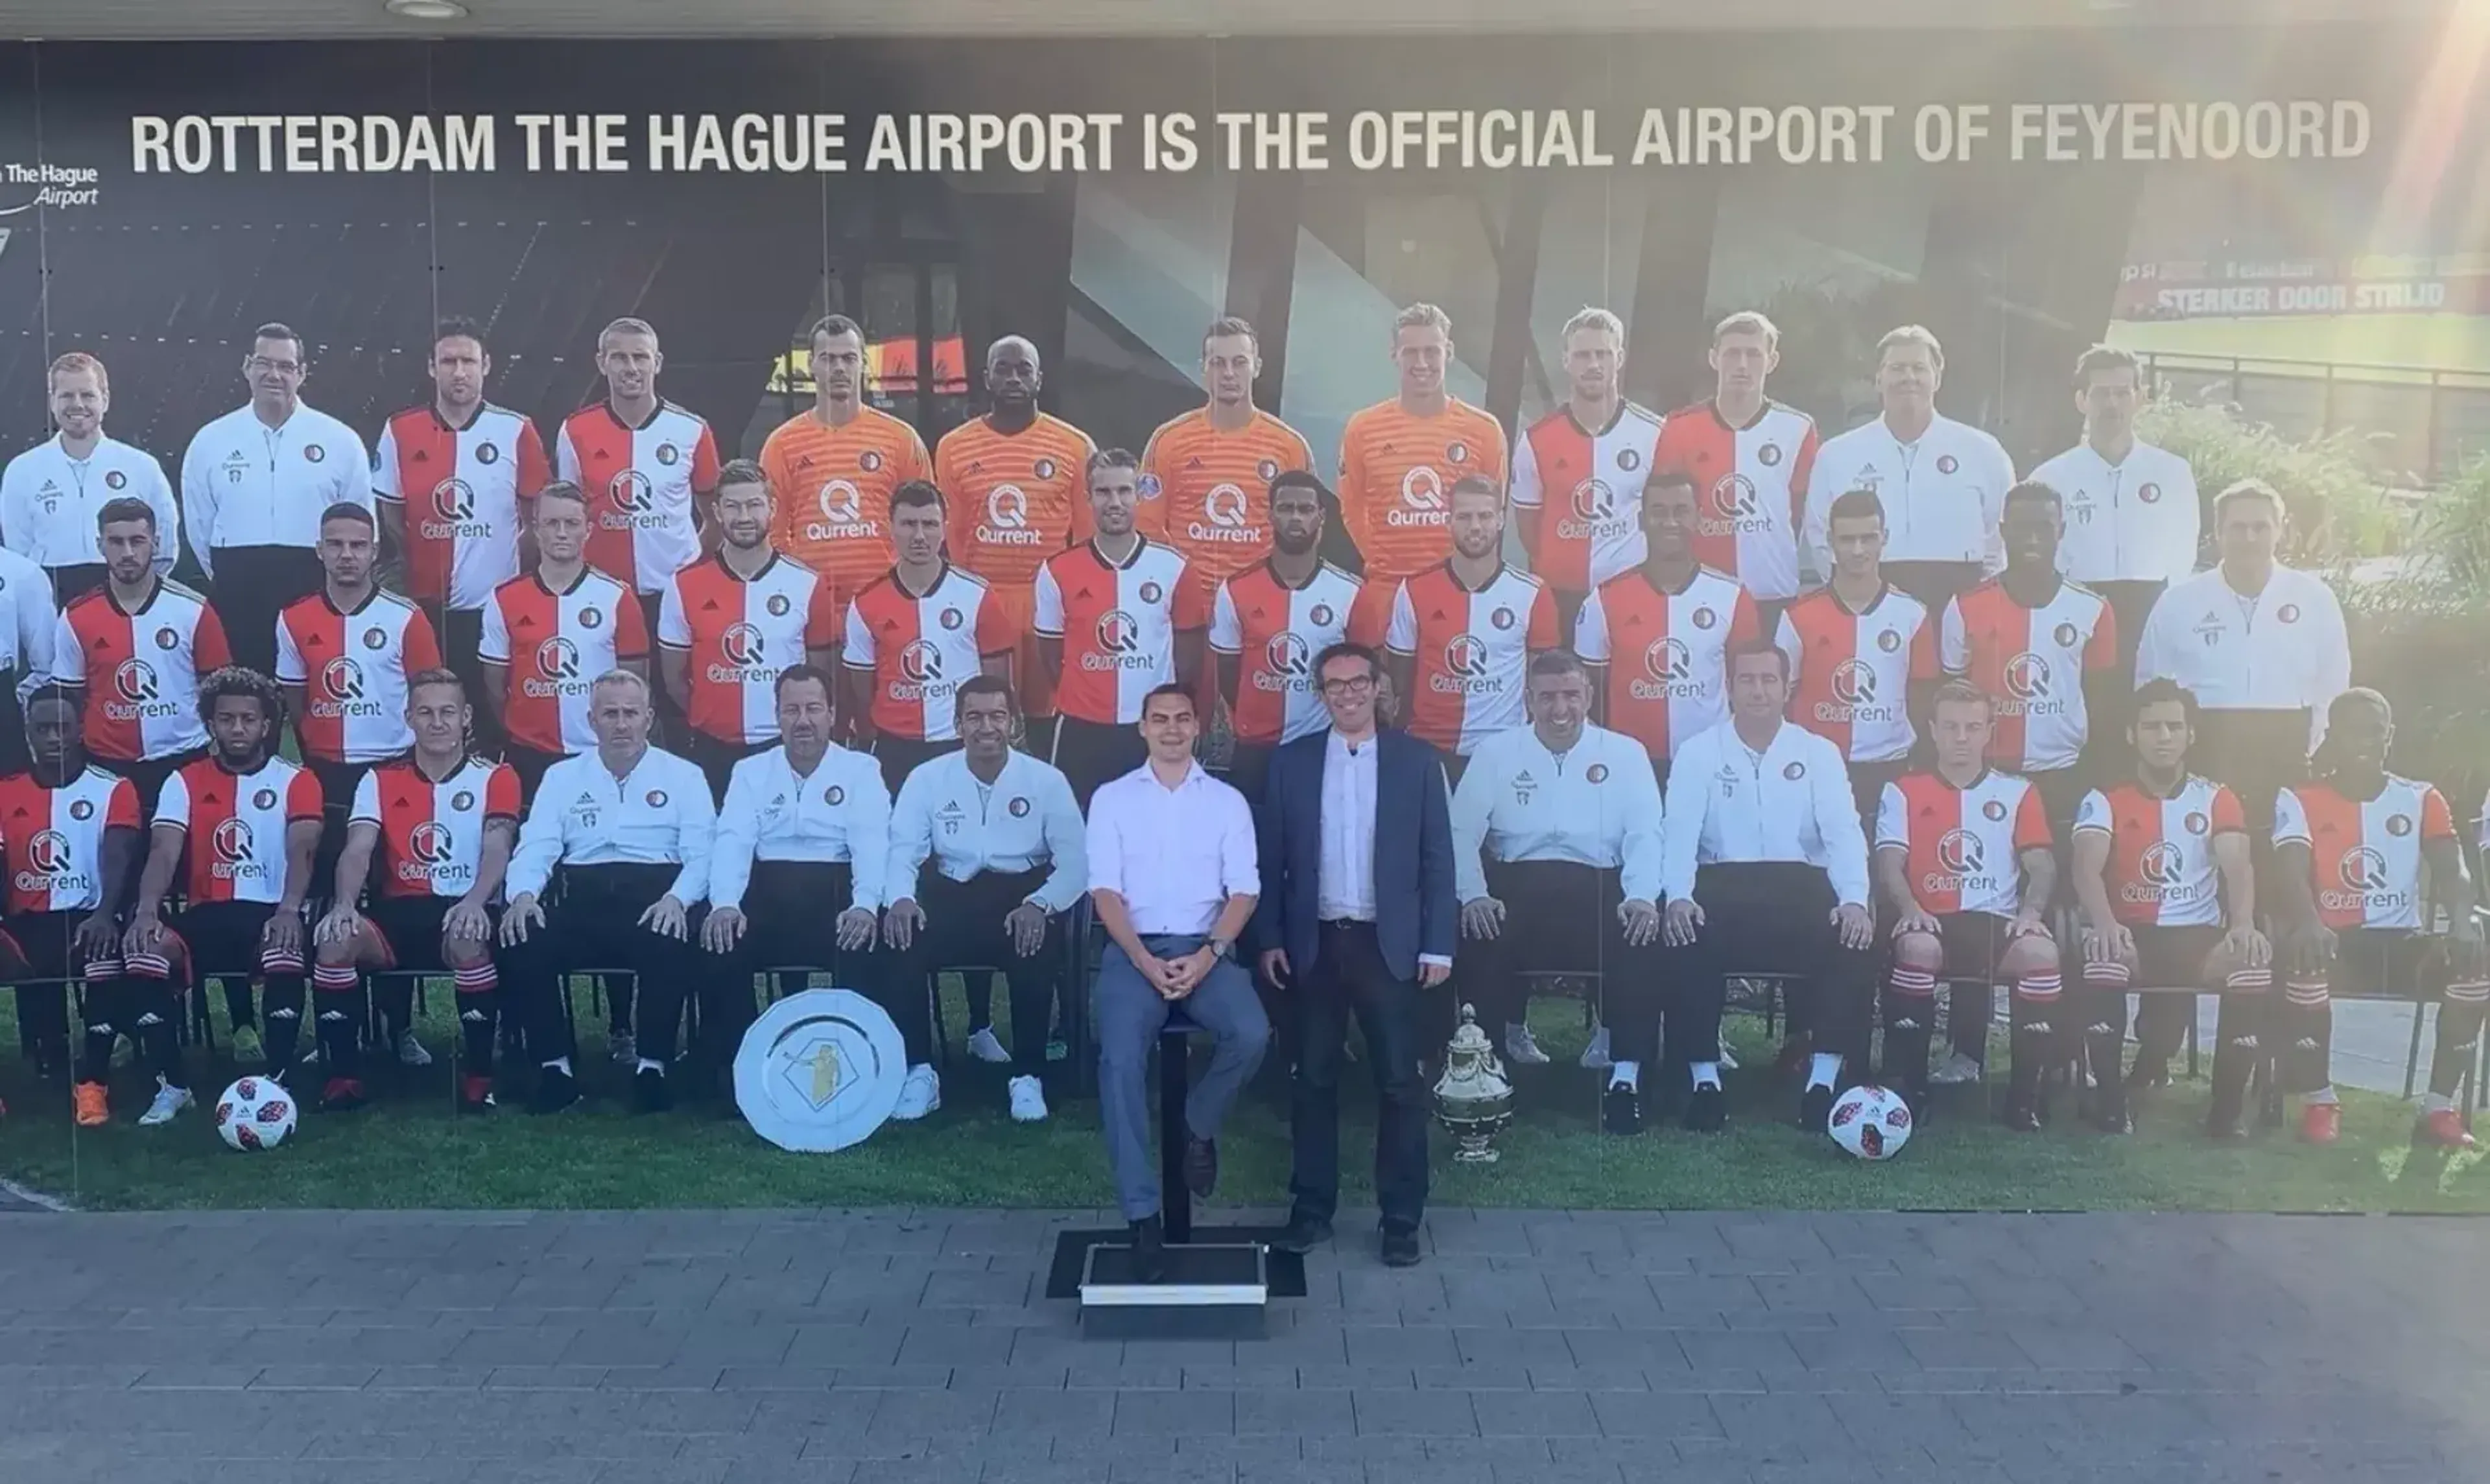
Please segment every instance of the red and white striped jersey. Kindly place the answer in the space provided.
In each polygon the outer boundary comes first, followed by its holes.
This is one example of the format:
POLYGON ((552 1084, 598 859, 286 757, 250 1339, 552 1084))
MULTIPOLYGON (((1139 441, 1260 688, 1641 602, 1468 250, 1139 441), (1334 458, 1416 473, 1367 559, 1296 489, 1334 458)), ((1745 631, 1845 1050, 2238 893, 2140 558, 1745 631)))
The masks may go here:
POLYGON ((1060 641, 1063 652, 1054 694, 1058 713, 1097 724, 1130 724, 1141 720, 1144 699, 1152 688, 1174 680, 1174 633, 1205 626, 1208 593, 1187 578, 1187 562, 1171 547, 1143 538, 1122 563, 1109 561, 1091 541, 1051 556, 1037 573, 1031 628, 1036 637, 1060 641))
POLYGON ((1583 427, 1566 405, 1530 426, 1514 447, 1509 499, 1521 519, 1535 522, 1534 572, 1558 590, 1582 594, 1642 561, 1644 545, 1639 524, 1642 490, 1664 439, 1661 416, 1633 403, 1622 403, 1606 428, 1596 433, 1583 427))
POLYGON ((1659 467, 1684 469, 1695 481, 1698 516, 1693 546, 1699 560, 1739 580, 1758 600, 1786 600, 1799 592, 1800 540, 1810 476, 1820 445, 1816 426, 1805 414, 1768 399, 1753 418, 1743 426, 1732 427, 1710 401, 1669 413, 1657 456, 1659 467))
POLYGON ((1554 594, 1539 578, 1506 564, 1481 588, 1467 588, 1446 560, 1401 582, 1391 607, 1385 643, 1393 653, 1415 658, 1409 694, 1401 699, 1407 731, 1433 745, 1468 756, 1485 738, 1526 724, 1525 682, 1528 656, 1561 643, 1554 594))
POLYGON ((384 427, 374 450, 373 493, 381 501, 402 504, 407 593, 416 600, 462 611, 481 610, 495 586, 516 575, 524 505, 550 478, 547 455, 534 422, 523 414, 489 404, 481 405, 463 427, 450 427, 431 403, 398 413, 384 427))
POLYGON ((1885 785, 1879 806, 1875 847, 1905 850, 1908 881, 1920 909, 1933 916, 1977 911, 2010 919, 2018 913, 2022 892, 2021 852, 2051 848, 2051 837, 2039 790, 2021 776, 1985 769, 1977 780, 1959 789, 1935 772, 1912 772, 1885 785))
POLYGON ((1947 606, 1940 629, 1940 662, 1947 673, 1965 677, 1996 700, 1989 758, 1995 765, 2016 771, 2047 771, 2072 766, 2088 738, 2088 711, 2083 683, 2087 673, 2111 669, 2119 656, 2114 615, 2102 597, 2076 583, 2062 581, 2055 596, 2041 608, 2030 610, 2015 600, 1996 578, 1957 594, 1947 606))
POLYGON ((659 645, 688 652, 686 718, 696 730, 720 741, 746 745, 777 738, 775 682, 780 672, 805 660, 807 650, 835 650, 841 642, 841 615, 831 583, 801 564, 777 553, 748 580, 735 573, 720 555, 705 558, 676 574, 667 585, 659 614, 659 645))
POLYGON ((2304 844, 2311 850, 2312 888, 2322 922, 2331 928, 2418 929, 2422 924, 2423 844, 2455 837, 2451 813, 2443 796, 2432 785, 2389 775, 2377 798, 2365 801, 2350 798, 2325 781, 2285 787, 2276 796, 2273 842, 2304 844))
POLYGON ((2240 801, 2228 787, 2192 775, 2169 798, 2155 795, 2134 779, 2085 794, 2073 822, 2073 833, 2107 835, 2111 851, 2104 871, 2104 885, 2115 920, 2131 927, 2220 927, 2224 916, 2213 840, 2223 834, 2245 833, 2246 826, 2240 801))
POLYGON ((270 756, 251 774, 235 774, 213 756, 192 761, 167 778, 159 796, 153 824, 186 831, 187 895, 190 903, 247 901, 274 903, 283 899, 286 885, 288 826, 295 822, 320 823, 324 797, 315 775, 280 757, 270 756))
POLYGON ((325 761, 363 763, 393 756, 414 746, 406 712, 409 676, 443 664, 430 620, 409 601, 376 586, 353 612, 340 612, 324 589, 295 602, 280 613, 276 632, 275 677, 280 684, 305 687, 304 714, 297 720, 303 755, 325 761))
POLYGON ((651 645, 641 603, 624 583, 585 566, 575 581, 560 593, 548 588, 536 572, 497 586, 482 615, 478 650, 482 661, 508 667, 503 706, 505 727, 511 739, 536 752, 565 754, 587 751, 596 744, 590 719, 590 690, 594 679, 625 660, 646 659, 651 645))
POLYGON ((1314 670, 1315 659, 1328 646, 1351 638, 1372 644, 1382 637, 1374 632, 1379 605, 1364 603, 1362 580, 1327 563, 1320 564, 1302 586, 1288 586, 1266 560, 1227 578, 1214 594, 1206 643, 1211 651, 1238 659, 1236 693, 1231 704, 1231 728, 1237 742, 1265 746, 1295 740, 1330 725, 1314 670))
POLYGON ((221 622, 201 594, 177 583, 159 578, 151 596, 134 610, 123 610, 106 584, 74 600, 62 615, 54 643, 53 673, 64 684, 84 687, 83 734, 86 747, 96 757, 116 762, 154 760, 204 746, 208 738, 197 708, 199 675, 233 663, 221 622))
POLYGON ((1012 653, 1022 635, 1008 611, 982 580, 945 562, 936 582, 921 596, 907 591, 894 568, 862 589, 846 612, 843 663, 874 677, 870 715, 875 731, 907 740, 948 741, 958 738, 955 694, 960 683, 981 672, 983 657, 1012 653))
POLYGON ((1606 726, 1640 740, 1654 759, 1668 760, 1685 741, 1727 718, 1725 657, 1730 646, 1759 637, 1760 620, 1750 593, 1722 572, 1698 567, 1683 592, 1663 593, 1639 568, 1611 581, 1588 597, 1576 620, 1575 652, 1588 665, 1605 667, 1606 726))
POLYGON ((1934 681, 1939 675, 1934 626, 1923 602, 1889 585, 1862 612, 1853 613, 1830 587, 1814 590, 1784 609, 1775 640, 1789 661, 1791 684, 1787 718, 1832 740, 1850 762, 1883 762, 1905 757, 1916 736, 1907 702, 1911 681, 1934 681))
POLYGON ((631 584, 639 593, 661 592, 669 577, 694 560, 701 553, 694 513, 700 499, 716 489, 721 461, 711 429, 703 418, 670 402, 662 402, 637 429, 627 425, 603 402, 566 417, 558 435, 555 461, 558 477, 580 485, 589 497, 590 536, 587 552, 589 562, 631 584))
POLYGON ((92 765, 59 787, 45 786, 31 772, 0 777, 0 846, 5 846, 6 913, 91 912, 102 903, 102 843, 108 829, 139 829, 139 800, 133 784, 92 765))
POLYGON ((390 898, 462 898, 475 888, 486 822, 500 818, 515 825, 521 816, 520 780, 512 767, 469 756, 446 777, 434 782, 412 757, 376 768, 362 776, 352 805, 350 822, 378 828, 376 892, 390 898))

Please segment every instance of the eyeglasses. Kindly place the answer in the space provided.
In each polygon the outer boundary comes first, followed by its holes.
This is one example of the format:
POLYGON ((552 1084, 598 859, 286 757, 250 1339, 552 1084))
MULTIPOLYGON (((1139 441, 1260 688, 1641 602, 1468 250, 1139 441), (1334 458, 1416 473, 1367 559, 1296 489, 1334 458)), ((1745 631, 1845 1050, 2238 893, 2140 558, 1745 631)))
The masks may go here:
POLYGON ((1321 693, 1328 697, 1346 697, 1369 694, 1375 689, 1375 681, 1374 676, 1368 674, 1353 677, 1323 680, 1320 685, 1321 693))
POLYGON ((290 375, 302 370, 302 363, 295 360, 280 360, 255 356, 248 358, 247 365, 254 372, 274 372, 290 375))

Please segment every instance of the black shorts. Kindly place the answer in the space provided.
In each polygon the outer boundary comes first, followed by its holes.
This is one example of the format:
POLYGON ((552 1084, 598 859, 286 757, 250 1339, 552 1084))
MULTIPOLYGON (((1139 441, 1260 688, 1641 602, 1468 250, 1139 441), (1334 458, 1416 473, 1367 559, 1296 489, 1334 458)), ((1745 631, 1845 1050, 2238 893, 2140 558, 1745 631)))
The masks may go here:
POLYGON ((440 975, 451 972, 441 953, 444 918, 460 898, 426 895, 422 897, 375 897, 363 912, 382 946, 389 969, 440 975))
POLYGON ((306 966, 301 956, 274 956, 263 950, 262 932, 278 908, 274 903, 247 901, 195 903, 161 920, 167 942, 155 953, 128 956, 127 970, 131 976, 160 980, 175 977, 174 947, 186 950, 190 985, 214 976, 304 975, 306 966))
POLYGON ((21 977, 26 980, 58 980, 75 977, 98 981, 119 977, 122 971, 119 957, 77 963, 74 953, 74 931, 88 914, 83 911, 18 913, 0 919, 0 971, 5 971, 11 962, 21 962, 26 966, 21 977))

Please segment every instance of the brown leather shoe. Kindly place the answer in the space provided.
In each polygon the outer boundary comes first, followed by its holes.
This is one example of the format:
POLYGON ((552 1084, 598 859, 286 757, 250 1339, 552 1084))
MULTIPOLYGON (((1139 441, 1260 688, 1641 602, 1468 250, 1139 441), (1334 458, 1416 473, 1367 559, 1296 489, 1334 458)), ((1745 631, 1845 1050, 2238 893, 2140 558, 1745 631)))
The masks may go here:
POLYGON ((1214 1141, 1189 1137, 1183 1160, 1183 1174, 1186 1186, 1196 1199, 1206 1199, 1214 1192, 1218 1175, 1218 1157, 1214 1141))

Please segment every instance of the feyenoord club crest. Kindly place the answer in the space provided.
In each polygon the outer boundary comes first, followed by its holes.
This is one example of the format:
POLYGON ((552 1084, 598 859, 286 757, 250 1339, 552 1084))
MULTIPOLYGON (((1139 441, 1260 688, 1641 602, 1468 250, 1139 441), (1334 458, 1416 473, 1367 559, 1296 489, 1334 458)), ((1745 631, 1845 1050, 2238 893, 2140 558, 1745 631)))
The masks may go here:
POLYGON ((2398 813, 2389 817, 2387 823, 2387 832, 2393 837, 2400 838, 2411 833, 2414 824, 2409 816, 2398 813))
POLYGON ((83 821, 91 817, 94 813, 94 805, 90 800, 81 799, 72 802, 70 813, 74 820, 83 821))
POLYGON ((1447 445, 1446 455, 1449 462, 1458 465, 1465 463, 1467 456, 1467 450, 1464 443, 1455 440, 1447 445))
POLYGON ((452 810, 461 813, 471 810, 475 803, 475 795, 470 791, 462 790, 452 797, 452 810))
POLYGON ((482 465, 489 466, 498 462, 500 455, 497 445, 488 442, 479 444, 476 452, 477 461, 482 465))
POLYGON ((1631 447, 1620 449, 1617 456, 1617 465, 1620 470, 1631 472, 1638 469, 1643 461, 1639 451, 1631 447))
POLYGON ((2007 809, 2002 800, 1989 799, 1983 806, 1983 816, 1992 822, 2000 822, 2006 818, 2007 809))
POLYGON ((378 651, 387 647, 388 638, 386 631, 378 628, 365 629, 362 639, 363 646, 369 650, 378 651))
POLYGON ((1899 651, 1902 642, 1901 638, 1897 631, 1887 629, 1878 634, 1876 643, 1880 651, 1890 654, 1899 651))
POLYGON ((2298 605, 2286 603, 2277 610, 2276 616, 2278 622, 2286 624, 2296 623, 2302 614, 2298 605))
POLYGON ((304 446, 304 455, 306 462, 317 465, 325 461, 326 454, 325 447, 316 443, 304 446))
POLYGON ((1595 785, 1604 783, 1609 772, 1604 763, 1593 763, 1585 771, 1585 780, 1595 785))
POLYGON ((1280 469, 1274 460, 1265 459, 1259 462, 1257 468, 1258 477, 1266 482, 1276 478, 1280 469))
POLYGON ((1144 604, 1155 605, 1161 600, 1164 590, 1156 582, 1144 582, 1140 588, 1140 597, 1144 604))
POLYGON ((825 803, 832 807, 837 807, 843 804, 845 796, 843 785, 832 785, 825 792, 825 803))
POLYGON ((1783 768, 1783 776, 1787 781, 1796 782, 1803 778, 1806 772, 1805 764, 1797 761, 1792 761, 1783 768))
POLYGON ((2160 486, 2154 482, 2146 482, 2138 489, 2138 498, 2140 501, 2147 504, 2157 503, 2162 494, 2160 486))
POLYGON ((2191 812, 2185 816, 2184 827, 2191 835, 2204 836, 2210 828, 2210 820, 2205 813, 2198 812, 2191 812))
POLYGON ((1015 818, 1028 816, 1030 809, 1030 804, 1028 798, 1016 795, 1007 802, 1007 813, 1015 818))
POLYGON ((1492 611, 1491 617, 1491 626, 1499 630, 1509 630, 1517 620, 1511 609, 1500 607, 1492 611))
POLYGON ((1034 463, 1034 476, 1041 480, 1054 478, 1057 467, 1051 459, 1041 458, 1034 463))
POLYGON ((2075 626, 2070 622, 2063 622, 2056 626, 2053 636, 2057 644, 2063 648, 2074 648, 2077 644, 2079 636, 2075 626))
POLYGON ((264 811, 274 808, 276 801, 276 794, 273 788, 261 788, 254 794, 252 802, 254 809, 264 811))
POLYGON ((792 605, 786 594, 771 594, 767 600, 765 606, 770 616, 783 616, 789 612, 792 605))
POLYGON ((656 460, 661 466, 672 467, 680 459, 680 450, 675 445, 669 442, 660 444, 655 453, 656 460))
POLYGON ((1781 460, 1781 451, 1777 444, 1767 443, 1757 451, 1758 463, 1768 468, 1777 466, 1781 460))
POLYGON ((955 608, 945 608, 941 612, 939 619, 940 626, 946 631, 957 631, 965 621, 963 614, 955 608))
POLYGON ((651 789, 645 796, 645 801, 648 807, 653 809, 664 808, 668 801, 668 795, 661 789, 651 789))
POLYGON ((126 473, 118 469, 106 472, 104 479, 106 488, 117 492, 127 487, 128 480, 126 473))
POLYGON ((878 471, 882 465, 882 458, 878 450, 866 449, 861 451, 858 456, 858 466, 863 471, 870 472, 878 471))
POLYGON ((1936 463, 1937 472, 1948 475, 1954 474, 1959 468, 1958 460, 1951 454, 1940 455, 1936 463))
POLYGON ((1691 620, 1695 628, 1707 631, 1717 623, 1717 616, 1714 611, 1707 607, 1697 607, 1691 620))
POLYGON ((594 607, 585 607, 578 612, 578 622, 584 628, 593 630, 600 626, 603 621, 601 612, 594 607))
POLYGON ((1328 626, 1333 620, 1335 614, 1329 605, 1318 603, 1311 610, 1309 616, 1312 623, 1318 627, 1328 626))

